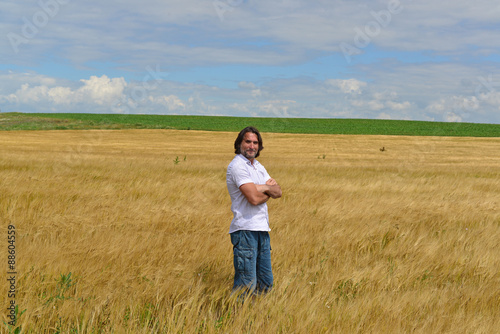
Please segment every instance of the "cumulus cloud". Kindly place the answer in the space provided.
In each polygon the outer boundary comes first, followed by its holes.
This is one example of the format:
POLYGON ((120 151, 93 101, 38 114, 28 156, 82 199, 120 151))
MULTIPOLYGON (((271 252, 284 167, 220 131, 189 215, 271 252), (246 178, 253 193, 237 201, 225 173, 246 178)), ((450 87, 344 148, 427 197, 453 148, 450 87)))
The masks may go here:
POLYGON ((72 95, 74 94, 69 87, 55 87, 48 90, 47 95, 48 99, 53 101, 56 104, 69 104, 72 102, 71 99, 72 95))
POLYGON ((162 105, 166 107, 168 111, 183 111, 186 109, 186 105, 181 99, 174 95, 170 95, 168 96, 162 95, 164 96, 156 97, 157 98, 151 97, 149 99, 150 101, 156 104, 162 105))
MULTIPOLYGON (((399 74, 376 72, 371 81, 363 81, 356 78, 316 80, 308 77, 275 79, 262 82, 257 85, 249 81, 239 82, 235 88, 225 88, 197 83, 182 83, 164 80, 157 81, 150 77, 150 81, 127 81, 122 77, 95 76, 74 82, 52 78, 28 76, 24 74, 0 73, 0 81, 6 76, 14 83, 8 92, 4 86, 0 99, 5 106, 2 110, 66 112, 101 112, 210 115, 258 116, 273 117, 329 117, 403 119, 449 121, 481 121, 489 119, 498 119, 500 95, 495 89, 475 89, 481 82, 473 77, 470 81, 440 80, 443 73, 453 70, 447 64, 429 69, 427 64, 422 64, 420 68, 425 77, 420 76, 417 66, 400 68, 396 63, 391 68, 399 74), (436 83, 433 92, 429 87, 428 81, 436 83), (461 90, 464 94, 452 94, 461 90)), ((467 76, 468 70, 461 66, 462 73, 467 76)), ((497 79, 493 76, 492 83, 497 79)))
POLYGON ((93 102, 100 105, 108 104, 118 99, 122 96, 124 89, 127 85, 124 78, 109 78, 104 75, 100 77, 93 76, 88 80, 81 79, 84 85, 75 92, 75 96, 78 102, 89 99, 93 102))
POLYGON ((6 99, 11 103, 30 104, 43 104, 68 105, 81 103, 103 105, 107 105, 116 100, 123 94, 123 91, 126 86, 126 81, 122 78, 109 78, 104 75, 101 77, 92 77, 88 80, 82 79, 83 86, 73 90, 69 87, 56 86, 52 87, 45 85, 30 86, 28 83, 21 85, 21 87, 13 93, 8 95, 6 99))
POLYGON ((351 79, 344 80, 340 79, 328 79, 325 81, 327 85, 340 88, 340 89, 343 93, 350 94, 361 94, 362 92, 362 88, 366 86, 366 82, 364 82, 353 78, 351 79))
POLYGON ((389 108, 393 110, 398 111, 408 110, 411 106, 410 102, 407 101, 400 103, 392 101, 387 101, 386 104, 389 108))

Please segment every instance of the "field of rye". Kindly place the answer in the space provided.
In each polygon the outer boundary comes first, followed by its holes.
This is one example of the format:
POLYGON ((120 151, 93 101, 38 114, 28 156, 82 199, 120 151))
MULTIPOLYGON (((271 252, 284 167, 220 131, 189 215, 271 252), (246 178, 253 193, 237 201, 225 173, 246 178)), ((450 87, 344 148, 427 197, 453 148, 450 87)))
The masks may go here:
POLYGON ((20 327, 23 333, 492 333, 500 329, 500 153, 500 138, 475 138, 285 134, 263 133, 264 148, 259 159, 282 187, 283 198, 269 201, 272 253, 275 287, 268 295, 238 303, 230 295, 233 275, 232 250, 228 230, 232 216, 225 181, 226 167, 234 155, 233 144, 237 133, 163 130, 0 131, 0 181, 1 259, 4 277, 7 260, 7 225, 16 226, 18 320, 15 327, 7 328, 8 284, 0 284, 0 332, 6 333, 20 327))

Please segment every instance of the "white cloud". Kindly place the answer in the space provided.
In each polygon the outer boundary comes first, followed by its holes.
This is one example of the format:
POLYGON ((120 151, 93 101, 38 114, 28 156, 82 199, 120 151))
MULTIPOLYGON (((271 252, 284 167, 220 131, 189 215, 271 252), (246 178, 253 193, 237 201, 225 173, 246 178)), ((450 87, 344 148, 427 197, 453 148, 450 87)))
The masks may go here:
POLYGON ((387 101, 386 104, 390 109, 397 111, 401 111, 408 110, 411 106, 410 102, 407 101, 400 103, 392 101, 387 101))
MULTIPOLYGON (((19 52, 15 58, 12 47, 7 39, 0 40, 0 57, 16 63, 39 61, 40 55, 52 53, 82 66, 91 61, 107 61, 111 59, 122 59, 123 63, 140 69, 152 63, 167 63, 173 65, 225 64, 229 63, 248 64, 272 64, 281 65, 293 62, 299 62, 325 52, 332 54, 340 52, 339 43, 354 43, 357 30, 378 22, 373 13, 387 12, 390 2, 365 0, 353 1, 338 0, 313 2, 304 0, 286 1, 223 1, 227 6, 222 19, 211 1, 192 0, 160 2, 155 0, 108 2, 91 0, 84 2, 71 1, 60 7, 47 23, 35 25, 33 15, 43 10, 34 1, 6 1, 0 19, 3 23, 2 31, 23 35, 24 17, 39 31, 35 36, 27 38, 28 42, 19 46, 19 52), (263 47, 251 45, 254 40, 268 43, 263 47)), ((399 0, 400 7, 397 13, 391 14, 387 22, 380 25, 380 32, 370 38, 369 44, 398 51, 412 51, 431 50, 445 54, 495 52, 500 48, 500 30, 493 27, 500 15, 500 6, 489 0, 465 1, 399 0)))
POLYGON ((366 102, 361 100, 355 100, 351 101, 351 103, 352 106, 360 108, 365 106, 366 104, 366 102))
POLYGON ((481 102, 493 107, 497 107, 500 111, 500 91, 494 91, 489 93, 479 95, 479 98, 475 98, 475 96, 472 102, 475 108, 473 109, 477 109, 478 103, 481 102))
MULTIPOLYGON (((261 82, 258 87, 250 81, 240 82, 235 88, 224 88, 196 83, 182 83, 164 80, 134 81, 128 82, 122 77, 93 76, 87 79, 72 81, 20 73, 0 73, 0 83, 7 77, 12 83, 10 88, 0 86, 0 100, 4 105, 1 111, 39 111, 62 112, 104 112, 209 115, 259 116, 274 117, 327 117, 404 119, 445 121, 460 118, 464 121, 485 122, 492 120, 500 121, 499 117, 500 93, 493 89, 482 88, 476 96, 476 89, 480 82, 470 69, 461 65, 454 68, 449 64, 433 65, 426 64, 406 66, 392 63, 391 70, 386 72, 383 64, 374 71, 370 82, 353 78, 317 80, 307 77, 269 80, 261 82), (469 80, 461 80, 451 77, 452 72, 458 72, 469 80), (429 87, 429 81, 435 86, 429 87)), ((494 72, 491 82, 499 81, 494 72)))
POLYGON ((70 104, 73 93, 69 87, 55 87, 53 88, 48 90, 47 94, 48 98, 54 102, 56 104, 70 104))
POLYGON ((398 95, 397 92, 393 91, 385 91, 381 92, 377 92, 373 93, 373 97, 377 100, 392 100, 397 99, 398 95))
POLYGON ((186 105, 181 99, 174 95, 164 96, 166 95, 155 98, 150 96, 149 100, 155 104, 163 105, 163 106, 167 107, 168 112, 169 111, 183 111, 186 109, 186 105))
POLYGON ((124 78, 109 78, 104 75, 100 77, 93 76, 87 80, 83 79, 79 81, 84 84, 74 90, 66 86, 60 86, 50 87, 42 83, 51 82, 52 84, 55 80, 40 79, 41 84, 32 86, 28 83, 23 84, 14 92, 2 98, 12 104, 13 103, 30 106, 33 108, 42 108, 50 105, 50 110, 57 109, 57 105, 65 105, 61 108, 65 108, 69 105, 76 104, 84 104, 88 106, 96 105, 108 107, 109 105, 123 96, 124 89, 127 85, 124 78))
POLYGON ((255 89, 253 90, 252 91, 252 97, 256 98, 262 96, 262 91, 259 89, 255 89))
POLYGON ((361 94, 362 92, 362 88, 366 86, 366 82, 363 82, 353 78, 351 79, 344 80, 338 79, 328 79, 324 82, 328 85, 340 88, 341 91, 346 94, 361 94))
POLYGON ((255 84, 251 82, 248 82, 242 81, 238 83, 238 87, 242 89, 246 89, 255 90, 257 88, 255 84))
POLYGON ((250 90, 252 98, 257 98, 261 96, 262 96, 262 92, 260 88, 256 88, 258 87, 254 84, 255 83, 242 81, 238 83, 238 88, 242 89, 243 90, 250 90))
POLYGON ((445 121, 450 122, 462 122, 463 120, 463 118, 459 115, 453 112, 446 112, 445 115, 445 121))
POLYGON ((78 102, 84 101, 88 99, 94 103, 101 105, 108 104, 118 99, 122 96, 124 89, 127 85, 124 78, 109 78, 104 75, 100 77, 93 76, 88 80, 80 80, 85 84, 74 93, 74 94, 78 102))
POLYGON ((367 104, 370 109, 370 110, 377 111, 378 111, 384 108, 384 104, 377 100, 371 100, 373 101, 369 101, 367 104))
POLYGON ((429 114, 434 116, 437 120, 441 120, 451 122, 456 122, 469 121, 472 113, 478 110, 479 106, 479 100, 475 97, 451 96, 449 97, 440 99, 432 102, 427 106, 426 110, 429 114))
POLYGON ((377 117, 377 119, 385 119, 389 120, 392 119, 391 115, 390 115, 386 113, 380 113, 377 117))
POLYGON ((19 90, 14 94, 9 95, 11 96, 15 96, 16 100, 22 103, 35 103, 40 102, 46 100, 49 94, 49 88, 46 86, 40 86, 32 87, 28 84, 23 84, 19 90))
POLYGON ((290 100, 273 100, 269 101, 265 101, 259 104, 258 105, 258 114, 255 116, 280 117, 289 117, 293 116, 288 112, 292 105, 296 103, 296 101, 290 100))

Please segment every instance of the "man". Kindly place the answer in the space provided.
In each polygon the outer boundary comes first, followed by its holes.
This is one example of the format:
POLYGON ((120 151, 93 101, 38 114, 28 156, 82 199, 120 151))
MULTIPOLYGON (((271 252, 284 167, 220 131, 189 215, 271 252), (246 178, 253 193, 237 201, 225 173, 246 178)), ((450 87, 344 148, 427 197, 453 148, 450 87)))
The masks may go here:
POLYGON ((230 226, 231 241, 233 245, 235 274, 234 278, 233 293, 243 289, 245 293, 250 292, 255 294, 267 292, 272 288, 273 280, 271 265, 268 209, 266 202, 271 198, 279 198, 282 194, 281 189, 275 180, 271 178, 264 167, 256 159, 263 148, 262 138, 258 130, 253 127, 247 127, 239 133, 234 145, 236 155, 227 168, 226 183, 232 202, 231 209, 234 216, 230 226))

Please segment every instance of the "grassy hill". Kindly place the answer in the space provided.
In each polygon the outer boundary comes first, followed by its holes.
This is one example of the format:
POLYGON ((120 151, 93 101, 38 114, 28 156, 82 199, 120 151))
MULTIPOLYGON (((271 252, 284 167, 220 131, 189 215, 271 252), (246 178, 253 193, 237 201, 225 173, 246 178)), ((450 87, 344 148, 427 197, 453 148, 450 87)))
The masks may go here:
POLYGON ((79 129, 168 129, 222 131, 238 131, 249 125, 257 126, 261 132, 288 133, 326 134, 353 134, 386 135, 438 136, 500 137, 500 124, 455 123, 414 121, 387 120, 347 119, 290 118, 234 117, 208 116, 152 115, 118 114, 47 113, 1 113, 0 118, 0 130, 56 130, 79 129))

